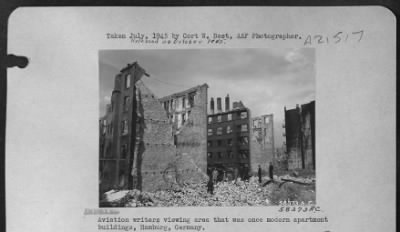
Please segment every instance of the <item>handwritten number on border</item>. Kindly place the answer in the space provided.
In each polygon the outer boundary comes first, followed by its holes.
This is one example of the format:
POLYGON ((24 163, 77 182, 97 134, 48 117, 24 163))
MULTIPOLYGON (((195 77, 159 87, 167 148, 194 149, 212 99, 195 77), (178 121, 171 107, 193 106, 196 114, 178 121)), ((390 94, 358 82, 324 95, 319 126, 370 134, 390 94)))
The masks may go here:
POLYGON ((332 36, 323 35, 319 34, 313 35, 307 35, 306 40, 305 38, 304 45, 308 45, 325 44, 329 44, 330 41, 333 41, 333 44, 344 43, 348 41, 348 39, 350 39, 349 41, 355 41, 359 42, 363 39, 364 33, 363 29, 359 31, 354 31, 349 33, 340 31, 336 33, 332 36))

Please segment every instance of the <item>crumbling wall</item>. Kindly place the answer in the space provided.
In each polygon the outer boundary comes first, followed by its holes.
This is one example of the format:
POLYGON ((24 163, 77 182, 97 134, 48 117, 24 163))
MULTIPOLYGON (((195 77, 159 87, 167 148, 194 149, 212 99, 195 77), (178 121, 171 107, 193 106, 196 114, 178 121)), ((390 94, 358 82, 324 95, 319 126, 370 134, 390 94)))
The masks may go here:
POLYGON ((100 194, 111 189, 129 189, 133 188, 145 191, 153 191, 173 188, 187 182, 195 182, 204 177, 206 168, 206 115, 207 85, 199 86, 186 91, 186 107, 180 115, 185 114, 186 122, 182 120, 179 129, 173 121, 173 117, 166 112, 159 99, 150 91, 140 79, 141 75, 139 66, 135 65, 124 69, 116 76, 114 89, 112 95, 111 107, 105 116, 101 118, 102 122, 106 121, 106 125, 100 124, 100 136, 99 140, 100 160, 99 170, 100 194), (102 134, 103 128, 107 133, 102 134), (133 124, 132 120, 136 120, 133 124))
POLYGON ((256 174, 258 170, 258 165, 260 165, 263 172, 268 172, 269 163, 273 161, 274 149, 273 121, 273 114, 267 115, 251 118, 250 131, 250 160, 251 174, 256 174))
POLYGON ((297 169, 301 169, 302 167, 301 153, 298 148, 294 147, 288 149, 288 169, 291 170, 297 169))
POLYGON ((177 145, 174 144, 173 123, 167 118, 167 113, 153 93, 140 81, 136 84, 137 88, 137 113, 138 117, 136 134, 137 142, 135 149, 135 153, 132 174, 134 177, 134 187, 141 190, 150 192, 163 189, 168 189, 178 187, 184 183, 204 180, 204 171, 206 167, 205 156, 206 156, 205 129, 201 125, 202 120, 206 121, 206 118, 201 116, 202 108, 196 105, 191 110, 190 116, 186 123, 182 126, 177 135, 177 145))
POLYGON ((208 85, 204 85, 197 88, 195 92, 193 91, 190 93, 195 93, 193 105, 190 108, 190 112, 186 112, 188 116, 186 121, 180 128, 175 131, 176 139, 177 153, 181 154, 185 153, 195 162, 196 166, 200 168, 202 172, 206 173, 207 165, 207 156, 206 158, 207 150, 207 91, 208 85))
POLYGON ((315 134, 314 125, 314 104, 312 101, 311 103, 303 105, 302 106, 302 112, 301 110, 302 118, 301 130, 302 132, 302 151, 304 155, 304 168, 307 169, 313 169, 315 168, 315 164, 314 141, 314 132, 315 134))
POLYGON ((176 150, 172 133, 172 125, 168 120, 165 110, 161 106, 159 102, 151 91, 144 85, 142 81, 136 83, 137 116, 136 135, 136 143, 134 156, 132 173, 134 182, 133 186, 138 189, 145 191, 151 191, 168 188, 168 184, 164 180, 164 171, 167 167, 169 162, 175 158, 176 154, 176 150))
POLYGON ((302 168, 302 161, 300 145, 300 114, 298 105, 295 109, 287 110, 285 108, 285 128, 286 142, 288 157, 288 169, 292 170, 294 169, 298 169, 302 168))
POLYGON ((182 153, 177 155, 175 159, 169 163, 168 167, 165 171, 165 179, 168 183, 172 183, 172 187, 175 183, 179 187, 188 184, 196 184, 201 183, 207 181, 207 176, 190 156, 186 153, 182 153))
POLYGON ((203 113, 205 112, 198 106, 194 106, 192 110, 188 120, 176 133, 177 138, 176 140, 177 150, 178 154, 186 153, 195 163, 202 171, 202 172, 206 172, 207 164, 206 160, 207 146, 206 142, 207 140, 205 132, 206 125, 202 125, 204 120, 203 113))
POLYGON ((120 164, 119 159, 119 147, 120 141, 115 138, 117 137, 113 135, 119 133, 119 127, 115 127, 119 121, 119 113, 117 113, 120 109, 119 105, 120 103, 120 76, 117 75, 115 79, 115 84, 114 89, 111 96, 112 100, 110 105, 107 105, 107 109, 106 113, 102 118, 102 130, 100 136, 100 145, 99 152, 100 150, 99 165, 99 189, 100 193, 104 193, 104 192, 114 188, 118 188, 120 184, 119 177, 120 177, 118 172, 120 164))
POLYGON ((315 169, 315 103, 313 100, 311 103, 301 105, 301 110, 298 104, 295 109, 288 110, 287 111, 285 107, 285 119, 286 137, 286 141, 288 157, 288 168, 292 170, 293 169, 315 169))

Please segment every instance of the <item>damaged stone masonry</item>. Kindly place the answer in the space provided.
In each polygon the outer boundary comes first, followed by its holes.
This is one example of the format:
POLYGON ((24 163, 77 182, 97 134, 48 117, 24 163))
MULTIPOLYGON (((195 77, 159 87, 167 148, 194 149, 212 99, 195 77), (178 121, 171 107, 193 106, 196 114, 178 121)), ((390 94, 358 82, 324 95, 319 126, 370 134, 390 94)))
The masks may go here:
POLYGON ((107 108, 107 112, 100 120, 100 194, 112 189, 137 189, 143 191, 154 191, 173 188, 177 185, 186 183, 203 181, 206 177, 205 173, 206 167, 206 136, 207 84, 197 86, 188 90, 159 99, 149 90, 141 80, 142 76, 148 74, 135 62, 122 69, 116 77, 111 99, 111 103, 107 108))

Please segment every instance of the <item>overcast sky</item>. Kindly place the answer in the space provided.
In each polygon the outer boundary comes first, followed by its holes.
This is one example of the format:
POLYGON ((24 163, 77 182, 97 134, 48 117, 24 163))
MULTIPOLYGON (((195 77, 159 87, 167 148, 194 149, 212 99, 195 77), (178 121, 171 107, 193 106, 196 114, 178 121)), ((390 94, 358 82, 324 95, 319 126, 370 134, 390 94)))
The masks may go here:
POLYGON ((303 104, 315 100, 315 49, 311 48, 293 49, 261 49, 214 49, 144 50, 104 50, 99 53, 100 64, 99 68, 100 78, 100 117, 105 111, 105 105, 110 103, 110 98, 113 87, 115 75, 129 63, 136 61, 143 67, 150 76, 141 78, 149 88, 158 98, 205 83, 209 84, 208 97, 224 97, 229 93, 232 102, 241 100, 246 107, 250 108, 252 117, 267 114, 274 114, 275 147, 281 147, 283 141, 282 132, 282 124, 284 120, 284 105, 289 109, 293 108, 298 104, 303 104))

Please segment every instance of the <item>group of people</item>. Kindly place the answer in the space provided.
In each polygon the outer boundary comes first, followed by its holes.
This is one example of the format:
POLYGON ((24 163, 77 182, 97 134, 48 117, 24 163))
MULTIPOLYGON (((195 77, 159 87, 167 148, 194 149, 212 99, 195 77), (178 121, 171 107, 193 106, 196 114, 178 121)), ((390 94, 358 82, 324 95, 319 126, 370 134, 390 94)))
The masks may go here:
MULTIPOLYGON (((274 177, 273 172, 273 165, 271 161, 269 164, 269 177, 272 182, 274 178, 273 175, 274 177)), ((260 165, 258 165, 258 178, 260 184, 262 181, 262 170, 260 165)))
MULTIPOLYGON (((214 186, 217 182, 218 175, 218 171, 215 167, 212 171, 207 184, 207 192, 211 194, 215 193, 214 192, 214 186)), ((273 165, 271 161, 269 164, 269 175, 270 181, 273 181, 273 165)), ((262 181, 262 170, 261 165, 258 165, 258 173, 257 171, 258 176, 258 180, 261 185, 262 181)), ((237 180, 238 175, 235 174, 235 180, 237 180)), ((225 171, 224 173, 224 180, 225 178, 225 171)), ((236 184, 236 181, 235 182, 236 184)))

